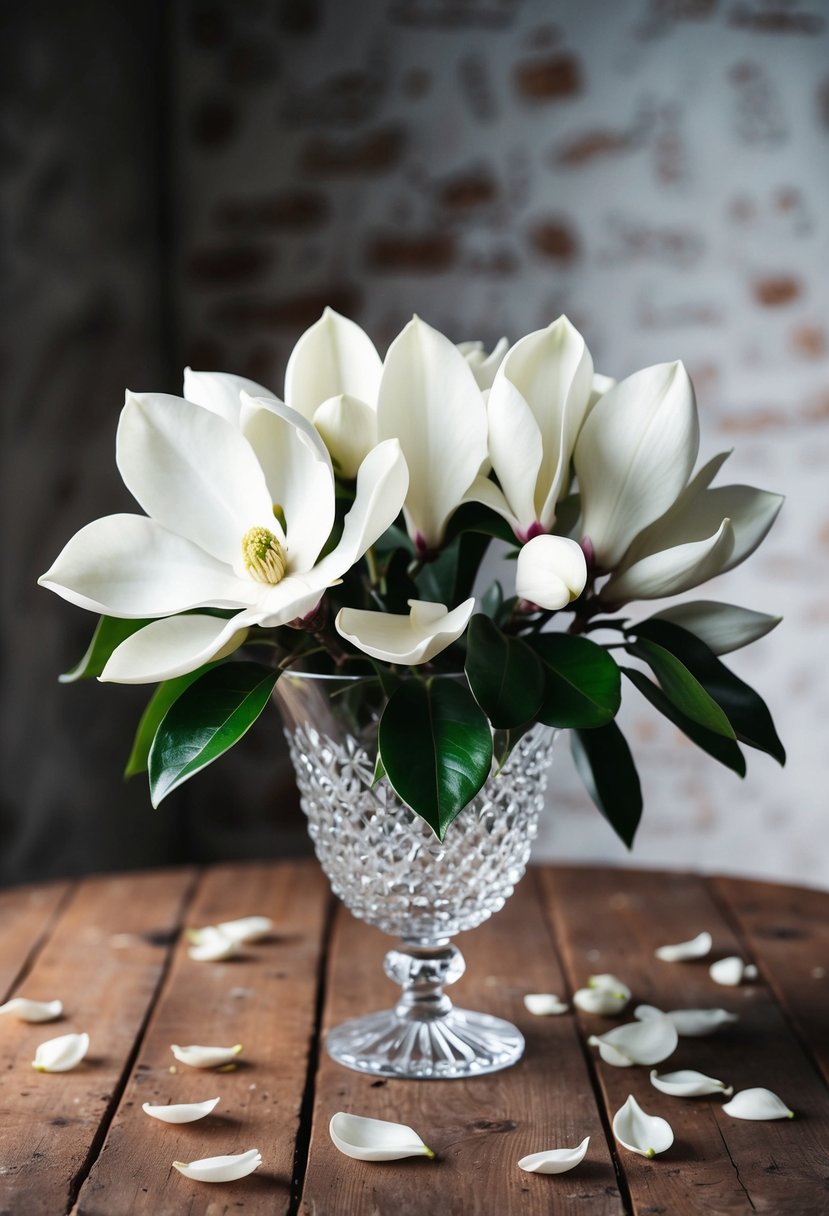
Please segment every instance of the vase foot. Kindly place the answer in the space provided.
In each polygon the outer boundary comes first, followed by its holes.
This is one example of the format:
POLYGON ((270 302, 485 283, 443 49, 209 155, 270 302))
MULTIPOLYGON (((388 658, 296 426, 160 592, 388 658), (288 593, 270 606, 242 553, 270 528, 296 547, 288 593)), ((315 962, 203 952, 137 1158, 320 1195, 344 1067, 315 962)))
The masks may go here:
POLYGON ((343 1023, 329 1032, 326 1045, 329 1055, 339 1063, 358 1071, 375 1075, 411 1079, 448 1079, 468 1077, 499 1071, 517 1062, 523 1054, 525 1043, 522 1035, 512 1024, 499 1018, 452 1007, 446 1016, 420 1020, 401 1017, 393 1011, 377 1013, 343 1023))

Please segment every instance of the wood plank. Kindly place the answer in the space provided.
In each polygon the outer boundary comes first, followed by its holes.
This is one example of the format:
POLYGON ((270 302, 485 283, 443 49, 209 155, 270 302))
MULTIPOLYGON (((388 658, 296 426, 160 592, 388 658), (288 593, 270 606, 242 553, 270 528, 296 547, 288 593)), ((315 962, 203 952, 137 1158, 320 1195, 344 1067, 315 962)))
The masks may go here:
MULTIPOLYGON (((701 878, 678 874, 651 874, 586 868, 544 872, 541 880, 572 985, 582 985, 591 973, 614 972, 634 990, 634 1003, 647 1002, 663 1008, 724 1007, 739 1013, 741 1022, 712 1037, 680 1040, 679 1048, 659 1069, 694 1068, 725 1080, 738 1090, 759 1085, 774 1090, 797 1111, 797 1119, 762 1123, 733 1120, 722 1113, 718 1098, 673 1099, 652 1088, 646 1068, 613 1068, 596 1059, 595 1065, 610 1118, 631 1092, 648 1112, 667 1117, 675 1132, 675 1145, 655 1162, 618 1150, 635 1213, 691 1214, 768 1212, 804 1216, 829 1211, 829 1193, 823 1148, 829 1140, 829 1095, 811 1060, 807 1059, 768 988, 760 982, 731 989, 717 985, 708 977, 708 961, 670 965, 654 958, 653 950, 662 943, 686 940, 705 928, 714 936, 714 957, 738 953, 741 946, 701 878)), ((600 1033, 623 1020, 579 1014, 582 1034, 600 1033)))
MULTIPOLYGON (((584 1213, 619 1216, 624 1211, 589 1075, 570 1017, 536 1018, 525 1011, 522 998, 527 991, 559 991, 564 981, 532 878, 527 878, 501 912, 483 926, 457 939, 468 964, 467 974, 450 989, 457 1005, 506 1017, 518 1025, 528 1042, 524 1059, 511 1069, 467 1081, 413 1081, 373 1079, 342 1067, 323 1054, 318 1073, 309 1164, 301 1203, 306 1216, 374 1216, 378 1213, 413 1216, 463 1212, 464 1216, 496 1216, 584 1213), (437 1159, 368 1164, 346 1158, 335 1149, 328 1134, 329 1119, 338 1109, 412 1125, 437 1154, 437 1159), (556 1176, 526 1175, 516 1167, 520 1156, 547 1148, 577 1145, 586 1134, 592 1136, 588 1156, 577 1172, 556 1176)), ((331 946, 324 1026, 393 1005, 396 989, 382 974, 382 959, 394 940, 360 923, 341 908, 331 946)))
POLYGON ((825 1079, 829 1081, 829 894, 822 891, 725 878, 711 880, 715 892, 737 924, 764 977, 818 1064, 825 1079))
MULTIPOLYGON (((36 951, 45 939, 54 922, 55 917, 72 886, 69 882, 55 882, 0 891, 0 1004, 15 993, 15 988, 28 969, 36 951)), ((17 995, 31 995, 28 990, 17 995)))
POLYGON ((312 862, 222 866, 208 872, 188 913, 188 924, 198 926, 246 915, 269 915, 275 922, 274 938, 247 946, 242 957, 222 963, 196 963, 187 956, 187 940, 180 942, 141 1046, 135 1067, 101 1153, 79 1195, 77 1216, 112 1216, 116 1210, 135 1216, 187 1216, 228 1211, 277 1216, 290 1207, 295 1149, 315 1023, 318 977, 330 892, 318 865, 312 862), (248 1178, 218 1188, 188 1180, 172 1169, 171 1162, 242 1152, 255 1147, 263 1154, 263 1167, 248 1178), (218 1074, 174 1064, 170 1044, 245 1045, 237 1070, 218 1074), (219 1095, 222 1099, 214 1115, 196 1123, 174 1126, 148 1118, 141 1104, 199 1101, 219 1095))
POLYGON ((183 901, 193 879, 189 872, 164 872, 87 879, 78 886, 27 978, 26 993, 34 998, 64 1000, 65 1016, 59 1023, 31 1025, 0 1018, 0 1103, 4 1140, 3 1168, 0 1178, 0 1212, 50 1216, 67 1210, 113 1103, 167 961, 170 937, 179 925, 183 901), (30 1066, 38 1043, 62 1034, 86 1031, 91 1035, 90 1056, 74 1071, 57 1074, 35 1073, 30 1066))

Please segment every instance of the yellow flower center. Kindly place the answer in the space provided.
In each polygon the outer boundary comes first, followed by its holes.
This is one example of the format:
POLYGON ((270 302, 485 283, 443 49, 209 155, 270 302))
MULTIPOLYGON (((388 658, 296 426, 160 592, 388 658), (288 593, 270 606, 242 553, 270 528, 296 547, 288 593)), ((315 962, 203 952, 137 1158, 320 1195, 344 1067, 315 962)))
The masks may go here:
POLYGON ((286 559, 281 543, 275 535, 264 527, 252 527, 242 538, 242 551, 245 568, 255 581, 275 585, 279 583, 285 575, 286 559))

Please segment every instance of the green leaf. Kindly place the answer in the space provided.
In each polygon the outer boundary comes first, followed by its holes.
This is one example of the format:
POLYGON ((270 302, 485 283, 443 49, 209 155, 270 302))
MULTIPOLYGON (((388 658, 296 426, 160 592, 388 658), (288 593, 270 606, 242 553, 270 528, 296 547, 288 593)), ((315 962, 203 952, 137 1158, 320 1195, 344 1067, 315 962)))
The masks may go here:
POLYGON ((631 849, 642 811, 642 794, 637 770, 625 738, 614 721, 598 728, 570 731, 571 749, 576 767, 595 804, 627 847, 631 849))
POLYGON ((58 677, 60 683, 68 683, 99 676, 103 671, 113 651, 126 639, 152 622, 153 618, 147 619, 124 619, 101 616, 98 622, 87 650, 76 666, 58 677))
POLYGON ((618 666, 605 649, 588 639, 561 633, 543 633, 527 640, 546 668, 546 693, 537 718, 546 725, 565 728, 595 728, 610 722, 618 711, 621 699, 621 680, 618 666))
POLYGON ((735 732, 725 713, 683 663, 668 650, 649 639, 640 638, 635 642, 625 645, 628 653, 643 660, 651 667, 668 699, 687 717, 701 726, 729 739, 735 739, 735 732))
POLYGON ((244 735, 265 707, 278 677, 278 672, 256 663, 238 661, 220 664, 191 684, 170 707, 161 722, 150 750, 148 766, 152 801, 156 807, 169 793, 222 755, 244 735))
POLYGON ((503 517, 482 504, 470 502, 459 507, 452 516, 447 526, 445 543, 449 542, 462 533, 473 532, 502 540, 516 547, 518 543, 511 527, 503 517))
POLYGON ((785 764, 786 753, 777 733, 768 707, 758 693, 727 668, 708 646, 692 633, 671 622, 655 618, 651 618, 629 630, 639 637, 650 639, 671 652, 683 663, 725 713, 734 729, 737 738, 740 742, 769 754, 781 764, 785 764))
POLYGON ((152 695, 139 721, 131 752, 124 771, 124 778, 128 779, 147 770, 150 749, 158 727, 170 707, 187 687, 211 669, 215 664, 200 668, 190 673, 160 683, 152 695))
POLYGON ((479 791, 489 776, 492 757, 492 736, 488 722, 466 685, 451 679, 434 679, 426 683, 412 678, 401 684, 389 701, 380 720, 378 738, 382 763, 395 794, 426 821, 441 842, 452 821, 479 791))
POLYGON ((736 741, 709 730, 692 720, 672 703, 662 689, 639 670, 623 667, 622 671, 640 692, 651 704, 699 747, 741 777, 745 777, 746 769, 745 758, 736 741))
POLYGON ((458 540, 455 574, 451 598, 448 605, 451 608, 470 598, 479 568, 491 543, 491 536, 473 531, 461 535, 458 540))
POLYGON ((470 688, 477 702, 495 728, 507 730, 517 727, 535 717, 541 705, 545 691, 545 673, 540 661, 526 643, 518 639, 506 637, 486 615, 479 613, 472 616, 468 629, 465 669, 470 688))
POLYGON ((503 589, 499 581, 495 581, 487 590, 482 597, 481 602, 481 609, 484 614, 497 622, 502 609, 504 601, 503 589))

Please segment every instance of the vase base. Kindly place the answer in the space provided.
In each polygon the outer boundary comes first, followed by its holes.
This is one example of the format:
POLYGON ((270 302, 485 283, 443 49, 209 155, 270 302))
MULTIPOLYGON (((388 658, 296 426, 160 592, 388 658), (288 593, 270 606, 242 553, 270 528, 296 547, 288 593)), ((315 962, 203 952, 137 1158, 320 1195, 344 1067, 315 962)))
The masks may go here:
POLYGON ((332 1029, 327 1036, 327 1051, 334 1060, 354 1070, 378 1076, 425 1080, 464 1078, 498 1071, 518 1062, 524 1051, 524 1038, 512 1024, 499 1018, 452 1007, 446 1016, 424 1020, 403 1019, 391 1010, 348 1021, 332 1029))

